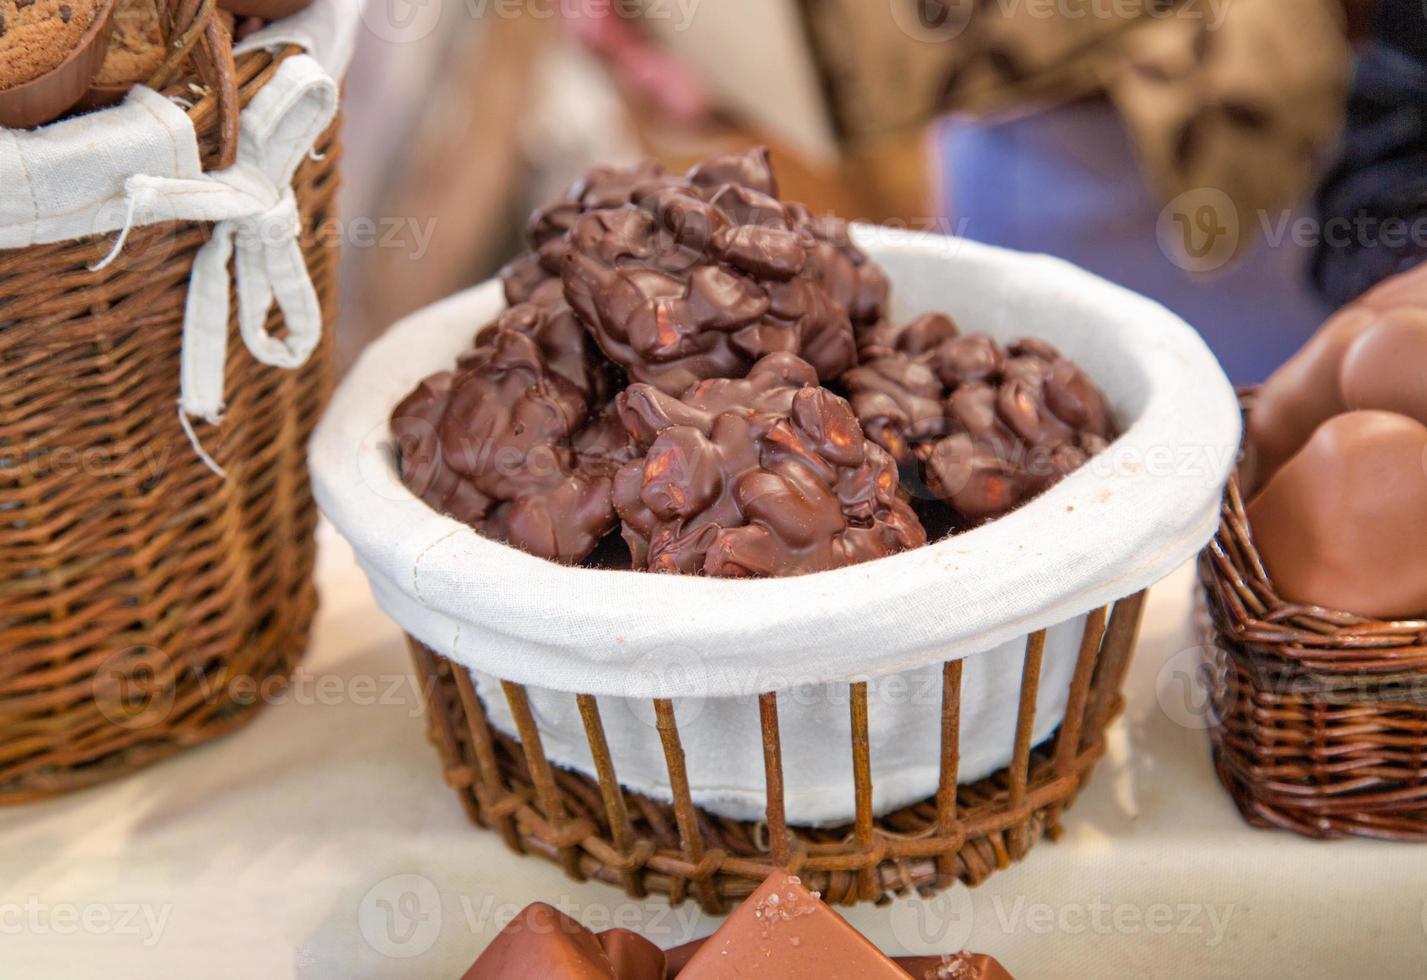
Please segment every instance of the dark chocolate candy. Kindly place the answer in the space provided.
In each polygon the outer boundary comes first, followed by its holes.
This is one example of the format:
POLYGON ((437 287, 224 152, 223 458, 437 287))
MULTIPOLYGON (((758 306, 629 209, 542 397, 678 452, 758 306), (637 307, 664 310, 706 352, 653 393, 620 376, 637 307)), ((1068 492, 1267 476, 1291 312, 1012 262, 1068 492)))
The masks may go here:
POLYGON ((896 458, 909 482, 928 495, 951 504, 964 526, 1001 516, 1049 488, 1106 446, 1115 433, 1100 391, 1080 369, 1047 342, 1032 338, 1016 341, 1007 350, 985 334, 961 334, 947 317, 930 313, 901 326, 883 323, 862 334, 863 363, 845 374, 840 381, 868 435, 896 458))
POLYGON ((795 575, 839 567, 888 555, 925 543, 925 533, 899 488, 894 460, 866 439, 848 403, 818 384, 818 375, 808 363, 787 353, 763 357, 744 379, 709 379, 694 386, 679 400, 651 385, 633 384, 617 398, 620 416, 642 455, 617 472, 613 497, 636 568, 727 577, 795 575))

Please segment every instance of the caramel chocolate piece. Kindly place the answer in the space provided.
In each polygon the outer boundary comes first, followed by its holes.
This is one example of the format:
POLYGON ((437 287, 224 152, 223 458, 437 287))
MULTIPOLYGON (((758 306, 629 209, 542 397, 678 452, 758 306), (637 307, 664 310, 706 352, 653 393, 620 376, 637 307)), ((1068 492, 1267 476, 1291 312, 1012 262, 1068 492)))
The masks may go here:
POLYGON ((814 894, 806 889, 798 878, 781 871, 769 877, 701 947, 678 975, 683 980, 726 980, 730 978, 779 978, 816 977, 822 980, 907 980, 907 974, 814 894))
POLYGON ((597 938, 609 960, 612 973, 617 980, 664 980, 668 969, 666 957, 662 950, 638 934, 626 929, 611 929, 598 934, 597 938))
POLYGON ((1333 417, 1318 428, 1303 449, 1283 465, 1247 508, 1254 541, 1277 591, 1284 599, 1377 618, 1415 618, 1427 615, 1427 433, 1427 426, 1407 417, 1386 412, 1355 411, 1333 417))
POLYGON ((535 903, 528 906, 504 928, 463 976, 463 980, 611 980, 616 978, 610 959, 598 938, 578 922, 546 903, 535 903))
MULTIPOLYGON (((796 353, 814 366, 822 380, 832 380, 857 362, 852 321, 876 320, 886 299, 886 278, 850 241, 845 223, 813 216, 806 208, 779 202, 765 149, 707 161, 678 180, 649 170, 639 180, 617 181, 609 175, 600 178, 617 187, 618 206, 591 207, 588 189, 540 220, 539 269, 549 271, 558 254, 566 298, 609 358, 626 369, 632 379, 676 396, 701 379, 742 377, 760 357, 777 352, 796 353)), ((528 260, 509 269, 506 288, 513 298, 529 290, 534 273, 528 260)))
POLYGON ((835 568, 888 555, 925 543, 925 531, 901 493, 893 460, 864 435, 848 403, 821 386, 812 365, 790 354, 774 354, 761 359, 744 379, 710 379, 695 385, 679 400, 650 385, 632 384, 617 400, 619 414, 642 455, 621 469, 615 477, 613 497, 637 569, 729 577, 794 575, 835 568))

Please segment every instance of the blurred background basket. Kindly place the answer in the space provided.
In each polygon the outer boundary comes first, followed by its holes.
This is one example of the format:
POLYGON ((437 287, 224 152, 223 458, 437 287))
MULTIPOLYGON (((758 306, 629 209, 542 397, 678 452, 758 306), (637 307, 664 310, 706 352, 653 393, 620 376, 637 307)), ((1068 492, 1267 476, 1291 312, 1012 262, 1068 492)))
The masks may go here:
MULTIPOLYGON (((1314 838, 1364 837, 1427 841, 1427 620, 1381 622, 1341 612, 1289 603, 1278 596, 1254 546, 1237 475, 1226 488, 1220 532, 1200 556, 1199 574, 1212 637, 1205 647, 1214 762, 1219 777, 1246 819, 1253 825, 1286 829, 1314 838)), ((1253 397, 1250 391, 1242 399, 1250 411, 1253 397)))
POLYGON ((648 736, 660 738, 673 793, 672 803, 656 800, 621 787, 594 696, 569 695, 578 704, 599 778, 560 768, 545 756, 527 692, 519 683, 501 683, 521 737, 512 739, 491 725, 469 670, 408 638, 425 695, 430 739, 441 753, 447 782, 456 790, 472 822, 498 832, 511 849, 555 861, 574 879, 597 879, 623 888, 632 898, 659 892, 677 904, 690 896, 707 912, 719 914, 752 892, 774 868, 788 868, 832 904, 873 903, 910 890, 929 895, 960 881, 972 886, 1019 859, 1043 836, 1059 837, 1061 814, 1084 786, 1105 749, 1105 729, 1121 709, 1121 687, 1136 641, 1146 593, 1140 592, 1089 614, 1077 658, 1064 721, 1050 740, 1031 745, 1045 640, 1044 629, 1027 638, 1011 765, 967 785, 958 783, 962 661, 943 665, 939 783, 935 796, 876 818, 872 812, 877 763, 869 751, 867 683, 850 684, 851 744, 855 821, 847 826, 814 829, 787 825, 777 694, 760 695, 756 722, 761 728, 767 795, 766 819, 742 822, 711 813, 693 804, 686 762, 672 700, 653 700, 656 726, 648 736))
MULTIPOLYGON (((291 672, 304 649, 317 600, 312 579, 316 514, 308 486, 304 445, 330 390, 329 342, 300 370, 287 371, 255 362, 230 322, 224 421, 197 427, 204 448, 228 474, 222 480, 194 453, 178 417, 181 335, 190 271, 210 227, 197 222, 136 227, 118 259, 100 271, 89 270, 112 248, 113 234, 0 252, 0 721, 0 803, 17 803, 61 793, 123 774, 238 727, 291 672)), ((150 85, 189 104, 206 169, 226 168, 236 155, 239 110, 266 84, 281 61, 299 49, 233 56, 232 41, 213 2, 183 2, 168 11, 171 56, 150 85)), ((335 122, 293 181, 303 225, 302 249, 328 325, 335 309, 338 244, 316 231, 333 218, 339 154, 335 122)), ((282 315, 273 309, 268 330, 282 331, 282 315)))

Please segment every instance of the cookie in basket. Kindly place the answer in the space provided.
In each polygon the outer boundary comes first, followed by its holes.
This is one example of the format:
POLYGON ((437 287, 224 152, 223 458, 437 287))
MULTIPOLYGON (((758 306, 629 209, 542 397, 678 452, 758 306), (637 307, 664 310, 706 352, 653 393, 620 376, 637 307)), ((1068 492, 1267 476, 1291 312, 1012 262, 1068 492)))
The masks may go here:
POLYGON ((42 125, 60 118, 83 98, 102 62, 112 17, 114 0, 0 0, 0 127, 27 128, 42 125))
POLYGON ((163 33, 155 0, 118 0, 115 9, 113 26, 106 56, 94 84, 101 88, 128 87, 149 79, 162 64, 166 54, 163 33))
POLYGON ((0 0, 0 92, 37 79, 58 68, 80 43, 102 7, 100 0, 0 0))

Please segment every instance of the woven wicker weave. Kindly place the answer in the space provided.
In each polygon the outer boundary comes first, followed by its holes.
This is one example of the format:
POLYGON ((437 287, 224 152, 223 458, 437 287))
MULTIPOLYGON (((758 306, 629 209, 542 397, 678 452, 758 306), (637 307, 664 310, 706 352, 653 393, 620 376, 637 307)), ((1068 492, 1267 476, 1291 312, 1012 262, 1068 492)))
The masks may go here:
POLYGON ((1427 840, 1427 620, 1384 622, 1285 601, 1278 596, 1254 546, 1237 477, 1227 487, 1220 532, 1200 556, 1199 573, 1213 642, 1206 645, 1214 757, 1217 773, 1248 822, 1320 838, 1360 836, 1399 840, 1427 840))
POLYGON ((933 798, 874 819, 872 805, 876 759, 869 757, 867 685, 850 685, 855 822, 847 827, 817 830, 786 825, 776 694, 759 697, 768 802, 766 821, 742 822, 714 815, 693 805, 689 784, 698 777, 687 769, 671 701, 653 701, 674 799, 668 804, 621 788, 594 697, 575 694, 600 779, 559 768, 546 759, 524 688, 507 682, 503 687, 520 735, 519 742, 493 728, 467 671, 412 639, 410 646, 426 693, 429 735, 443 757, 446 777, 475 823, 497 831, 511 849, 555 860, 571 877, 598 879, 624 888, 631 897, 661 892, 677 903, 691 896, 706 910, 718 914, 748 895, 778 866, 794 871, 831 903, 849 905, 911 890, 929 894, 960 880, 973 885, 1023 856, 1042 835, 1059 836, 1061 813, 1074 799, 1104 751, 1104 731, 1121 706, 1119 692, 1136 640, 1144 592, 1089 615, 1070 690, 1065 720, 1054 737, 1033 748, 1031 738, 1045 634, 1033 634, 1027 645, 1012 762, 1008 768, 970 785, 957 785, 961 662, 945 664, 941 719, 940 789, 933 798))
MULTIPOLYGON (((112 247, 113 235, 0 252, 0 803, 21 802, 74 789, 122 774, 235 728, 289 675, 305 646, 316 601, 312 580, 315 515, 305 468, 305 443, 329 392, 329 343, 305 367, 292 373, 256 363, 230 323, 226 416, 221 426, 196 425, 204 447, 229 474, 224 482, 193 452, 177 417, 181 331, 187 283, 195 253, 207 241, 207 225, 182 223, 135 229, 118 261, 99 272, 87 271, 112 247)), ((206 167, 232 160, 238 109, 271 78, 279 58, 255 52, 233 62, 230 41, 207 0, 178 6, 175 56, 165 92, 190 99, 206 167)), ((338 152, 335 123, 293 182, 304 225, 303 249, 329 326, 335 305, 337 247, 316 231, 333 218, 338 152)), ((283 326, 275 309, 268 328, 283 326)))

